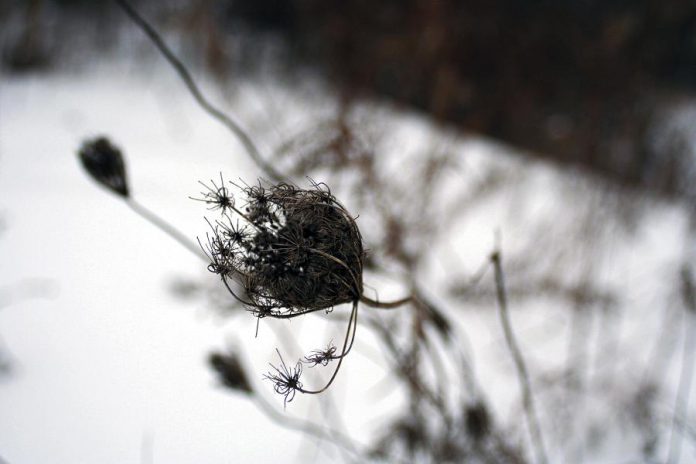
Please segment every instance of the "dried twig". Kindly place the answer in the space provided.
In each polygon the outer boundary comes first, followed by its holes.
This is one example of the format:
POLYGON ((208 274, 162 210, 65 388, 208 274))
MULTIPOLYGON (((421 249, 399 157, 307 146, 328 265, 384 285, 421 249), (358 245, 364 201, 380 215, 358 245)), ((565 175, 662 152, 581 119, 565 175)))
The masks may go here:
POLYGON ((236 136, 252 159, 270 179, 276 182, 284 181, 285 177, 278 172, 272 165, 265 161, 253 140, 243 128, 229 116, 211 103, 202 93, 191 74, 183 63, 166 44, 157 31, 125 0, 115 0, 132 21, 140 28, 153 43, 167 61, 171 65, 182 80, 191 94, 202 109, 210 116, 222 124, 236 136))
POLYGON ((508 308, 505 287, 501 253, 499 246, 490 257, 494 267, 496 291, 497 299, 500 311, 500 316, 506 342, 513 358, 518 375, 522 390, 523 404, 526 414, 529 431, 531 438, 535 448, 537 462, 543 464, 548 462, 544 446, 543 439, 535 407, 529 374, 521 351, 512 329, 508 308))
POLYGON ((694 353, 696 349, 696 290, 691 269, 685 265, 681 271, 682 297, 686 311, 685 316, 687 320, 684 326, 683 353, 678 390, 676 397, 670 439, 670 445, 667 463, 679 463, 683 434, 678 431, 679 425, 679 416, 682 414, 686 415, 688 409, 691 386, 693 375, 694 353))
POLYGON ((131 197, 126 198, 127 205, 136 213, 145 219, 159 229, 164 232, 175 240, 181 245, 192 253, 207 262, 208 258, 199 246, 189 239, 177 229, 131 197))

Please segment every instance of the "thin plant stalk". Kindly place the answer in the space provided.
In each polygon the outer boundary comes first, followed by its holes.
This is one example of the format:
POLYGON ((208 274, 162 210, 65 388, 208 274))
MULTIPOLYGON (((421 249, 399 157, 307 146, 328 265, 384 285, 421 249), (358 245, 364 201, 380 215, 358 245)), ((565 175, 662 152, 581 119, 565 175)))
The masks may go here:
MULTIPOLYGON (((253 395, 253 401, 268 418, 280 425, 289 429, 293 429, 318 439, 325 439, 333 443, 351 454, 356 458, 356 462, 363 462, 358 458, 364 458, 365 452, 359 448, 365 449, 365 446, 337 430, 323 427, 309 421, 293 418, 282 414, 262 396, 258 395, 253 395)), ((401 460, 395 460, 400 464, 406 464, 406 462, 401 460)))
POLYGON ((128 197, 126 200, 127 205, 136 213, 168 235, 192 253, 207 262, 208 259, 200 247, 190 240, 176 228, 164 220, 132 198, 128 197))
POLYGON ((193 78, 190 72, 183 63, 166 44, 160 35, 147 20, 137 12, 130 3, 124 0, 114 0, 133 22, 140 28, 156 47, 166 60, 174 69, 198 104, 207 114, 230 130, 243 146, 248 154, 261 170, 274 182, 280 182, 286 179, 274 167, 264 160, 258 148, 246 131, 239 124, 217 107, 212 104, 203 94, 193 78))
POLYGON ((684 316, 687 320, 684 325, 683 350, 678 390, 676 397, 672 425, 670 435, 670 445, 667 464, 679 463, 681 452, 681 446, 683 439, 683 434, 678 431, 680 414, 686 416, 688 411, 694 364, 694 352, 696 348, 696 290, 690 268, 684 267, 681 272, 682 286, 682 294, 686 310, 684 316))
POLYGON ((324 428, 314 423, 298 419, 282 414, 261 395, 257 394, 250 397, 257 406, 269 419, 286 428, 296 430, 313 437, 330 441, 358 458, 363 453, 357 449, 357 446, 352 439, 336 430, 324 428))
POLYGON ((393 359, 393 368, 398 371, 398 374, 408 381, 412 385, 416 392, 424 397, 446 418, 448 414, 446 407, 441 398, 437 397, 423 382, 418 376, 412 375, 402 362, 404 355, 394 339, 392 332, 384 326, 382 321, 373 316, 368 318, 367 324, 373 329, 375 333, 381 336, 384 341, 385 349, 393 359))
POLYGON ((513 331, 508 308, 502 264, 501 253, 499 249, 492 254, 490 258, 494 268, 496 291, 500 317, 507 345, 510 351, 517 371, 522 390, 523 406, 526 414, 528 427, 531 439, 535 449, 537 463, 544 464, 548 463, 543 441, 543 438, 536 411, 529 373, 520 348, 513 331))
POLYGON ((360 301, 368 306, 375 308, 386 309, 393 309, 404 305, 409 303, 413 301, 413 297, 409 296, 401 299, 389 302, 381 302, 377 300, 372 299, 363 294, 360 297, 360 301))
POLYGON ((337 366, 328 382, 321 389, 315 390, 309 390, 302 388, 297 388, 298 391, 307 394, 319 394, 327 390, 331 385, 335 379, 340 369, 343 360, 353 347, 357 327, 358 303, 357 300, 353 306, 341 354, 337 356, 338 360, 337 366))

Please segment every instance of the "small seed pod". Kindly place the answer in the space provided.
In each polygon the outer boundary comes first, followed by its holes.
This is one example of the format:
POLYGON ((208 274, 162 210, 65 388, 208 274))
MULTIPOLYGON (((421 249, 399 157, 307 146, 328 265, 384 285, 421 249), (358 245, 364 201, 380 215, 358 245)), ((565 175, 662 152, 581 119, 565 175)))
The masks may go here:
POLYGON ((466 407, 464 413, 466 430, 469 436, 476 441, 480 441, 482 439, 489 433, 490 427, 490 418, 489 413, 486 407, 483 403, 477 402, 466 407))
POLYGON ((253 393, 252 389, 240 361, 235 353, 228 353, 224 354, 215 352, 210 354, 208 360, 210 366, 217 372, 220 381, 226 388, 247 393, 253 393))
POLYGON ((81 162, 83 166, 93 179, 113 192, 120 196, 125 197, 129 196, 125 166, 120 149, 115 146, 105 137, 99 137, 84 142, 78 152, 81 162))
POLYGON ((247 224, 239 225, 239 218, 233 223, 231 215, 223 215, 223 220, 213 224, 213 236, 208 238, 208 253, 211 259, 210 270, 221 275, 227 285, 229 279, 235 279, 243 285, 246 295, 240 299, 257 316, 287 318, 319 310, 329 310, 336 305, 357 301, 362 294, 363 249, 361 235, 353 218, 323 184, 315 184, 314 189, 306 190, 284 183, 266 187, 260 185, 242 188, 248 202, 241 209, 231 208, 247 224))

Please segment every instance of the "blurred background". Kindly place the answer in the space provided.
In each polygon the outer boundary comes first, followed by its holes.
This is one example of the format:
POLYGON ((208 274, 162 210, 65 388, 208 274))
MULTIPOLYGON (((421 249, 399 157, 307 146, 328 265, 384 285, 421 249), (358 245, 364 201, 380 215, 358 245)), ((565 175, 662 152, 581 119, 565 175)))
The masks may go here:
MULTIPOLYGON (((252 183, 269 176, 268 168, 250 158, 232 133, 201 109, 163 55, 114 1, 7 1, 0 9, 0 462, 114 463, 265 462, 566 462, 570 463, 695 462, 696 417, 689 401, 696 340, 695 234, 696 6, 692 1, 423 1, 216 0, 132 2, 190 71, 206 97, 241 125, 258 146, 264 161, 286 179, 307 189, 311 179, 325 183, 356 218, 368 250, 364 280, 367 295, 384 301, 415 293, 424 302, 389 311, 361 307, 355 349, 325 396, 298 396, 286 406, 263 376, 280 351, 290 365, 310 351, 342 339, 350 310, 345 307, 288 321, 258 321, 235 303, 203 261, 133 212, 128 202, 95 184, 81 168, 75 153, 85 139, 104 134, 123 150, 133 197, 196 243, 217 215, 191 199, 210 178, 252 183), (506 335, 492 252, 500 255, 513 338, 506 335), (238 361, 252 391, 225 382, 230 358, 238 361)), ((306 369, 306 384, 320 385, 331 369, 306 369)))

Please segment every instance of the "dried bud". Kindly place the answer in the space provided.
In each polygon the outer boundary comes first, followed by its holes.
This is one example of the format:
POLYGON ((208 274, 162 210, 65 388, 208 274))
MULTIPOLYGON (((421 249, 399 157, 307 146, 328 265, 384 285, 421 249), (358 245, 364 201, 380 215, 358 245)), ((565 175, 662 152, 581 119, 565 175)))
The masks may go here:
POLYGON ((217 373, 220 381, 226 388, 247 393, 253 393, 252 389, 240 362, 236 354, 232 353, 223 354, 219 353, 211 353, 208 360, 210 365, 217 373))
POLYGON ((490 419, 488 411, 486 407, 483 403, 478 402, 468 406, 465 411, 465 425, 468 435, 476 441, 483 439, 489 432, 490 426, 490 419))
POLYGON ((120 150, 115 146, 105 137, 99 137, 84 142, 78 152, 82 164, 92 178, 113 192, 124 197, 128 197, 129 193, 128 188, 124 161, 120 150))

